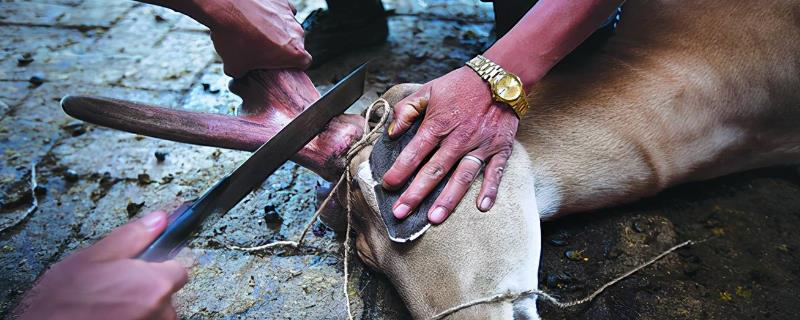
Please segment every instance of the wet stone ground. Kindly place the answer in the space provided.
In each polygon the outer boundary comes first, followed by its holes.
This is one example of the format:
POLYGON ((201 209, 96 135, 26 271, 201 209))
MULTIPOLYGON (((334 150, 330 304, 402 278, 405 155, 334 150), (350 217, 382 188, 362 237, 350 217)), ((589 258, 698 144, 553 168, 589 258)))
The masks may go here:
MULTIPOLYGON (((123 0, 0 1, 0 259, 0 318, 7 313, 43 270, 76 249, 90 245, 113 228, 154 209, 171 209, 197 196, 247 157, 247 153, 158 140, 89 125, 66 116, 57 103, 66 94, 100 95, 207 112, 233 113, 240 100, 226 90, 227 80, 204 27, 168 10, 123 0), (32 201, 29 183, 32 165, 36 165, 39 209, 31 215, 25 214, 32 201)), ((552 319, 788 319, 799 313, 800 241, 800 173, 792 168, 771 168, 683 186, 630 205, 584 214, 544 225, 541 288, 565 298, 579 298, 610 279, 685 239, 708 241, 680 251, 610 289, 590 304, 561 311, 540 302, 543 317, 552 319)), ((341 238, 319 226, 309 242, 316 249, 299 253, 285 252, 246 253, 227 249, 226 245, 250 246, 297 236, 316 207, 315 190, 320 178, 289 162, 254 193, 191 244, 191 281, 175 299, 182 318, 313 319, 344 319, 341 238)), ((356 112, 395 83, 424 82, 455 68, 482 49, 491 30, 491 6, 477 1, 427 1, 387 1, 391 34, 387 44, 344 56, 310 73, 320 90, 325 90, 351 68, 366 59, 374 59, 367 92, 351 111, 356 112)), ((367 269, 355 258, 349 287, 358 319, 409 317, 386 278, 367 269)), ((324 2, 295 0, 300 20, 324 2)))

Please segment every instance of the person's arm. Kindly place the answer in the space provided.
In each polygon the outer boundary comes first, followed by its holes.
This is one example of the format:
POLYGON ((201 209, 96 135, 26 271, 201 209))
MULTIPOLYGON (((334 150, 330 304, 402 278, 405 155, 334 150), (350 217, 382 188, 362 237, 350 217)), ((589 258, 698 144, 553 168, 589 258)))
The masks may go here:
POLYGON ((291 68, 304 69, 311 64, 311 56, 304 48, 304 31, 294 16, 295 8, 286 0, 139 0, 143 2, 163 6, 184 14, 205 25, 210 29, 215 48, 222 58, 225 73, 235 78, 241 77, 251 70, 262 69, 278 69, 291 68))
POLYGON ((186 1, 178 0, 137 0, 135 1, 151 4, 168 8, 186 15, 192 18, 207 27, 214 24, 213 19, 214 19, 209 13, 214 11, 212 7, 218 5, 221 1, 184 0, 186 1))
POLYGON ((588 0, 576 1, 542 0, 535 5, 505 36, 500 39, 488 50, 483 55, 501 66, 507 71, 515 74, 520 77, 527 90, 538 81, 558 62, 573 50, 598 28, 623 1, 619 0, 588 0))
POLYGON ((180 264, 173 260, 160 263, 147 262, 133 258, 145 248, 167 227, 167 214, 163 212, 154 212, 140 219, 117 228, 106 237, 93 245, 70 255, 50 268, 25 295, 13 314, 22 320, 65 319, 177 319, 176 312, 171 302, 172 295, 187 283, 187 272, 180 264))
MULTIPOLYGON (((394 216, 402 219, 410 214, 455 165, 455 171, 427 214, 430 221, 435 224, 443 222, 461 200, 485 163, 484 179, 475 205, 482 211, 487 211, 493 206, 506 163, 510 156, 519 120, 511 107, 493 101, 488 84, 468 67, 464 66, 426 84, 417 92, 404 99, 394 106, 394 117, 388 131, 390 137, 395 138, 403 134, 425 109, 425 116, 419 130, 383 177, 383 186, 389 189, 397 189, 403 186, 418 167, 420 172, 393 206, 394 216), (482 160, 483 164, 463 157, 467 155, 482 160), (429 161, 422 162, 432 153, 429 161)), ((519 76, 527 89, 540 79, 559 61, 596 30, 623 0, 540 0, 513 29, 487 51, 484 55, 508 71, 519 76)), ((531 101, 531 108, 535 108, 535 101, 531 101)))

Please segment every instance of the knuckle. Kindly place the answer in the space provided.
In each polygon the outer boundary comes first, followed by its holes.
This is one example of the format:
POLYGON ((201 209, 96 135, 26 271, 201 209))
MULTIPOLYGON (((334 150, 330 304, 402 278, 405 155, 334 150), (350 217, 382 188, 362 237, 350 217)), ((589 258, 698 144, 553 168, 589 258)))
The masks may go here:
POLYGON ((403 182, 399 176, 397 175, 385 175, 383 178, 383 184, 387 186, 389 186, 393 188, 400 186, 403 182))
POLYGON ((454 210, 461 200, 462 196, 461 197, 461 192, 452 191, 447 193, 444 193, 437 198, 436 203, 433 207, 440 206, 445 207, 450 213, 454 210))
POLYGON ((513 146, 509 144, 503 143, 499 143, 495 142, 493 145, 487 146, 487 150, 492 154, 492 158, 498 158, 500 161, 496 164, 503 165, 511 155, 513 146))
POLYGON ((516 131, 505 128, 503 129, 499 129, 495 132, 493 141, 494 140, 496 144, 505 145, 512 145, 515 138, 516 131))
POLYGON ((448 137, 448 142, 452 144, 457 149, 465 149, 469 147, 473 138, 474 133, 470 131, 466 130, 461 130, 451 133, 448 137))
POLYGON ((441 136, 440 134, 436 133, 430 129, 421 132, 420 137, 420 144, 425 145, 435 145, 441 136))
POLYGON ((416 192, 409 194, 406 199, 407 199, 410 204, 417 204, 421 202, 424 198, 425 197, 423 194, 416 192))
MULTIPOLYGON (((403 152, 396 160, 397 170, 405 171, 410 169, 416 167, 416 152, 403 152)), ((413 150, 408 150, 411 151, 413 150)))
POLYGON ((429 121, 427 121, 425 126, 421 129, 423 136, 429 139, 440 139, 446 136, 448 132, 447 128, 451 127, 448 122, 448 121, 436 118, 434 118, 429 121))
POLYGON ((507 159, 511 156, 512 150, 513 149, 509 146, 508 146, 500 149, 497 154, 503 158, 503 159, 507 159))
POLYGON ((398 201, 401 202, 405 203, 411 206, 412 207, 416 207, 417 204, 421 203, 425 196, 418 192, 406 192, 406 193, 402 195, 398 201))
POLYGON ((483 185, 480 194, 484 197, 488 197, 494 199, 495 199, 498 192, 498 186, 499 180, 497 181, 486 181, 483 185))
POLYGON ((456 183, 460 184, 461 185, 470 185, 474 180, 476 175, 474 171, 468 170, 461 170, 463 171, 456 172, 453 177, 456 183))
POLYGON ((437 180, 437 181, 442 178, 445 172, 444 167, 441 163, 430 163, 424 167, 422 171, 423 175, 427 176, 428 178, 433 180, 437 180))
POLYGON ((502 166, 497 166, 493 171, 493 183, 492 188, 497 189, 496 185, 499 184, 500 179, 503 177, 505 170, 504 166, 500 165, 502 166))

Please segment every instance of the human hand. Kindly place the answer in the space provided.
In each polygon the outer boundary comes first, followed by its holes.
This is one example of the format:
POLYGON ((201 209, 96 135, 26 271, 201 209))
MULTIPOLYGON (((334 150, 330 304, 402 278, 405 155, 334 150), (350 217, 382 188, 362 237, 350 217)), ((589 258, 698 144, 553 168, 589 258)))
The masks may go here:
POLYGON ((17 311, 22 319, 177 319, 177 315, 171 303, 171 296, 187 283, 187 271, 177 262, 173 260, 160 263, 154 263, 133 259, 139 253, 164 230, 167 224, 167 215, 163 212, 153 212, 145 217, 117 228, 106 237, 90 247, 73 254, 52 266, 38 281, 36 285, 25 296, 17 311))
POLYGON ((272 69, 295 68, 304 69, 311 64, 311 55, 304 49, 304 30, 294 17, 295 9, 287 0, 220 0, 214 1, 200 0, 207 19, 197 19, 205 23, 211 31, 211 38, 218 53, 222 57, 225 73, 234 78, 242 77, 249 71, 259 69, 272 69))
POLYGON ((397 189, 403 186, 418 167, 422 166, 418 174, 393 206, 394 216, 399 219, 405 218, 420 204, 453 167, 457 166, 444 189, 435 201, 428 214, 428 219, 435 224, 442 223, 460 202, 481 169, 482 164, 464 157, 468 155, 476 157, 485 163, 484 179, 476 203, 478 209, 485 212, 493 206, 504 168, 511 152, 519 120, 514 112, 509 106, 493 102, 489 86, 472 70, 465 66, 425 84, 420 90, 397 103, 394 108, 394 118, 388 129, 390 138, 397 138, 408 129, 423 110, 425 115, 417 133, 383 177, 383 186, 388 189, 397 189), (435 151, 425 165, 422 160, 435 151))

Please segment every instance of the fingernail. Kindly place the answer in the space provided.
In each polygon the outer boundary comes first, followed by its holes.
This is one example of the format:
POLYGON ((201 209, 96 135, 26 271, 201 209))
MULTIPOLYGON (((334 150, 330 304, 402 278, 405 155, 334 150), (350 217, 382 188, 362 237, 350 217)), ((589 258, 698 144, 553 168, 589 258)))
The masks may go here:
POLYGON ((394 127, 395 127, 395 123, 396 122, 392 121, 389 126, 387 130, 389 135, 393 135, 394 127))
POLYGON ((411 207, 405 204, 399 204, 393 211, 394 216, 399 219, 403 219, 409 214, 411 207))
POLYGON ((481 202, 480 206, 481 206, 480 210, 486 211, 490 209, 492 205, 492 200, 488 197, 484 197, 481 202))
POLYGON ((141 219, 143 225, 150 230, 157 229, 161 221, 163 220, 164 216, 165 215, 160 212, 156 211, 149 214, 141 219))
POLYGON ((431 222, 436 223, 440 223, 444 221, 446 214, 446 210, 444 207, 438 206, 431 214, 431 222))

